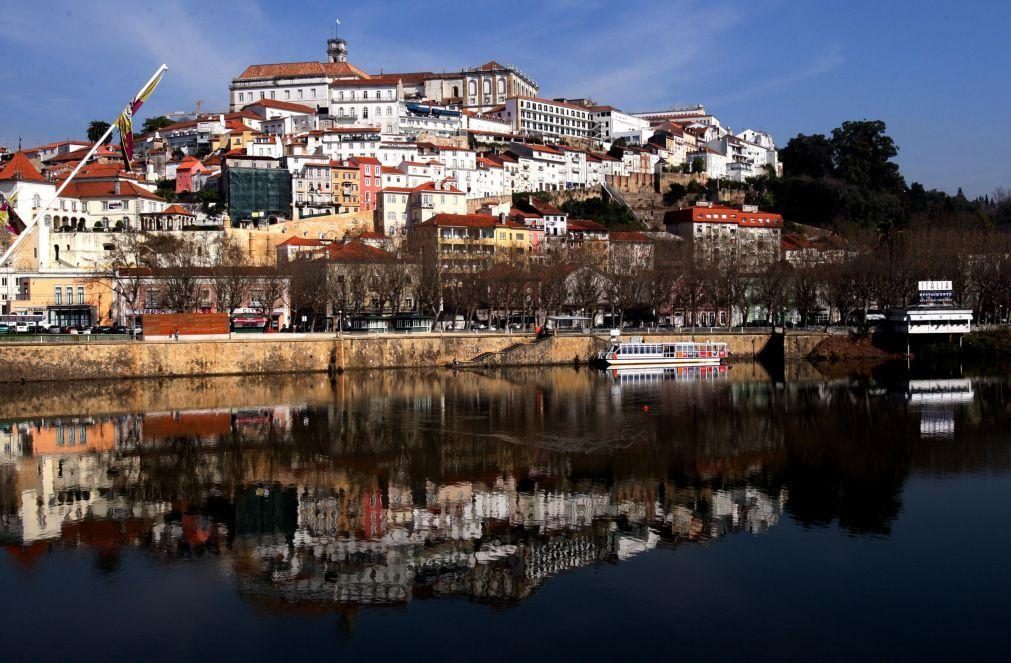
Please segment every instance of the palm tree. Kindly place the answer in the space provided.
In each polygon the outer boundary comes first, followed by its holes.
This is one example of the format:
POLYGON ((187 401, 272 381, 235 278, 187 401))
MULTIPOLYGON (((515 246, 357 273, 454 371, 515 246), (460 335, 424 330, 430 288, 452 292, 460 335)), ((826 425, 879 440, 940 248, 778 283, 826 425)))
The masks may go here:
MULTIPOLYGON (((88 140, 93 143, 98 141, 110 127, 109 123, 99 120, 89 122, 87 133, 88 140)), ((111 135, 106 139, 106 143, 111 139, 111 135)))

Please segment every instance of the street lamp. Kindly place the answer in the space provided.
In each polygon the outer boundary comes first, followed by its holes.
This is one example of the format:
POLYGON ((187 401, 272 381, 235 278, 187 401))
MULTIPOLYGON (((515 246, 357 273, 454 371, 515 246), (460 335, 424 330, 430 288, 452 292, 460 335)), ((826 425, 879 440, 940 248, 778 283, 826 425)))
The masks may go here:
POLYGON ((337 332, 337 337, 340 338, 342 329, 342 309, 338 309, 337 332))

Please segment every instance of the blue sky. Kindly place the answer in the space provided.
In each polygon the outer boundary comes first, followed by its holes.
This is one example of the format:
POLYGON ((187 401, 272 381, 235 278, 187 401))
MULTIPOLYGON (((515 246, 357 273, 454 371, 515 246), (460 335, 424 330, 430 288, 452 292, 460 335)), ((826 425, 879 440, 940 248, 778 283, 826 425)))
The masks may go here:
POLYGON ((5 0, 0 16, 0 44, 7 67, 0 71, 0 144, 15 146, 20 135, 26 145, 82 135, 90 119, 111 119, 161 61, 170 65, 169 74, 140 116, 191 108, 201 98, 205 109, 225 108, 228 81, 251 63, 322 59, 335 16, 340 16, 352 62, 369 71, 453 70, 493 60, 517 65, 539 81, 543 96, 587 96, 629 111, 663 109, 673 104, 703 103, 736 131, 750 127, 771 130, 781 145, 797 133, 827 132, 846 119, 883 119, 900 147, 899 161, 908 180, 953 192, 960 185, 969 196, 1011 185, 1011 39, 1011 3, 991 1, 803 0, 706 1, 680 0, 546 0, 407 2, 396 0, 345 2, 311 0, 218 2, 179 0, 128 3, 102 0, 5 0))

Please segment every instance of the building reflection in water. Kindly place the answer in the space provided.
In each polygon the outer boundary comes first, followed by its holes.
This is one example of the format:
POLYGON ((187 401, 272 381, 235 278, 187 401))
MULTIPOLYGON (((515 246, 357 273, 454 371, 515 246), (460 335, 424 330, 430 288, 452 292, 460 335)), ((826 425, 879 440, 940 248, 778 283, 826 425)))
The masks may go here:
POLYGON ((973 402, 974 396, 971 379, 957 379, 909 380, 906 396, 911 407, 920 413, 920 434, 922 438, 953 439, 955 434, 955 413, 959 407, 973 402))
MULTIPOLYGON (((906 420, 898 415, 883 429, 872 390, 850 384, 812 383, 783 390, 766 382, 728 380, 726 371, 634 377, 569 370, 487 373, 361 373, 300 390, 306 398, 278 405, 152 410, 142 414, 12 420, 0 425, 1 535, 9 553, 28 563, 54 546, 93 546, 109 561, 125 546, 139 547, 166 559, 214 557, 235 580, 243 597, 274 605, 309 602, 331 605, 398 604, 417 598, 459 595, 487 601, 520 601, 555 573, 592 564, 619 562, 655 548, 712 541, 739 532, 763 534, 787 513, 804 524, 838 523, 856 532, 885 532, 899 510, 899 491, 913 459, 875 443, 868 430, 895 440, 903 438, 906 420)), ((920 411, 936 400, 939 387, 910 383, 908 407, 920 411)), ((972 401, 972 384, 946 388, 972 401)))

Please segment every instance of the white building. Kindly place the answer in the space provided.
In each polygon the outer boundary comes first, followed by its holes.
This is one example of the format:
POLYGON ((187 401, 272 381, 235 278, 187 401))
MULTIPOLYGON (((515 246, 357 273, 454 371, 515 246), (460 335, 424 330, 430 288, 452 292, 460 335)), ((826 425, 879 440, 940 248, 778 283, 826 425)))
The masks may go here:
POLYGON ((487 113, 509 122, 513 132, 544 137, 550 139, 569 137, 593 139, 594 123, 590 115, 590 111, 584 107, 572 104, 533 97, 514 97, 506 100, 503 106, 487 113))
POLYGON ((594 137, 601 142, 611 143, 620 138, 624 138, 631 144, 641 144, 648 140, 650 123, 647 119, 625 113, 614 107, 606 106, 594 106, 589 108, 590 116, 594 124, 594 137))

